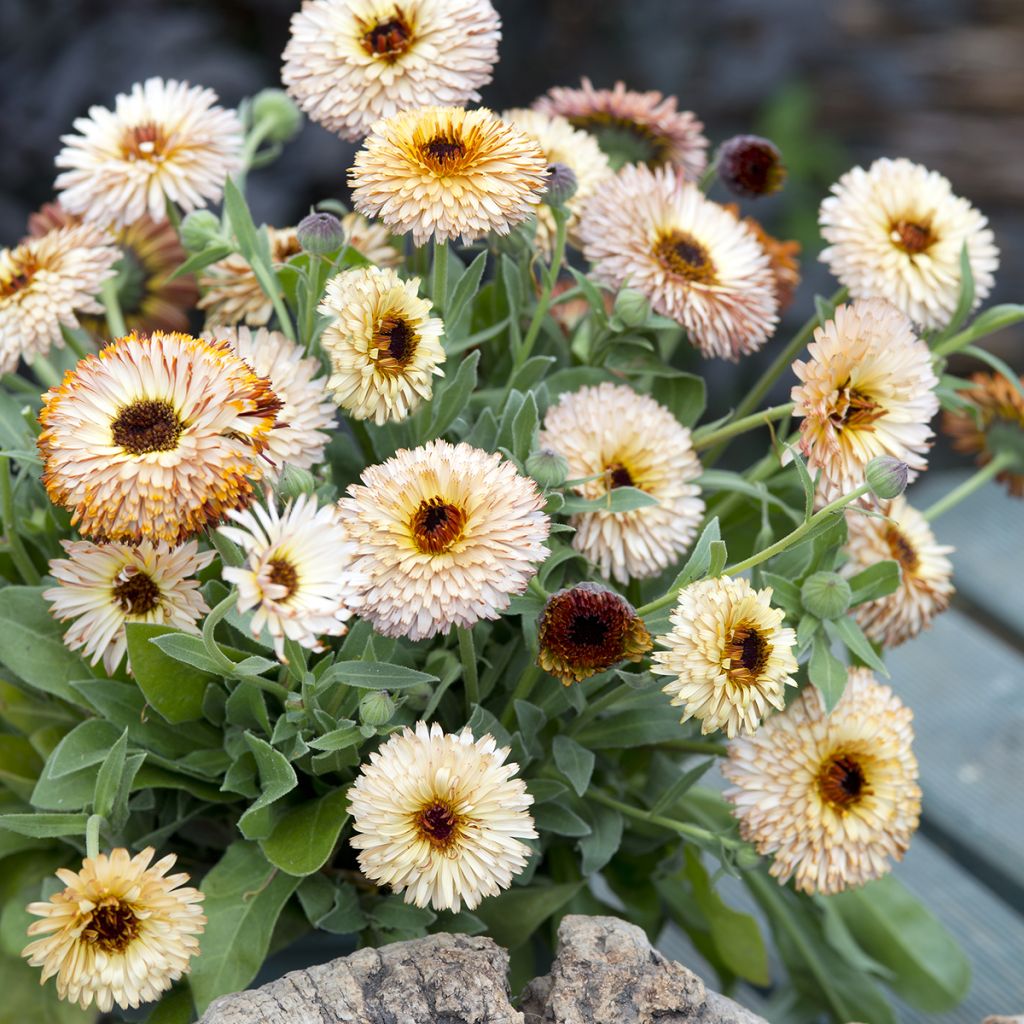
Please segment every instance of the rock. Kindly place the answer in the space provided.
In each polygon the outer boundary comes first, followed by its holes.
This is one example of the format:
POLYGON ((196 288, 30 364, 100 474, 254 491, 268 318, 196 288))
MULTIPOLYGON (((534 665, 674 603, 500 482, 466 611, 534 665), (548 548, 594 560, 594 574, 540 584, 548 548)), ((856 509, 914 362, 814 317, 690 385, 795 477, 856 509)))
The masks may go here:
POLYGON ((258 989, 215 999, 199 1022, 203 1024, 378 1024, 524 1024, 524 1017, 510 1004, 507 984, 508 954, 488 938, 443 933, 375 949, 362 949, 349 956, 289 974, 258 989))
POLYGON ((655 951, 640 928, 613 917, 569 915, 562 920, 558 933, 559 947, 550 974, 529 983, 520 1002, 527 1024, 713 1024, 767 1024, 765 1020, 725 997, 706 990, 699 976, 655 951))

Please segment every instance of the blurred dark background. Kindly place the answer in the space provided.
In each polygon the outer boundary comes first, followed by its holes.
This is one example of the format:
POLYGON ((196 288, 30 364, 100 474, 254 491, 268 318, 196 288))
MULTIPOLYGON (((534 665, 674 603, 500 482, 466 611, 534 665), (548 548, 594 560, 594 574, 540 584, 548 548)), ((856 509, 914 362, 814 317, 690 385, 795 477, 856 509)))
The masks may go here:
MULTIPOLYGON (((621 78, 632 88, 668 91, 701 117, 713 144, 737 132, 754 130, 772 136, 785 153, 791 176, 782 195, 743 206, 776 233, 802 241, 805 284, 789 318, 802 322, 813 292, 831 293, 834 285, 813 258, 817 251, 816 208, 831 182, 848 167, 884 155, 905 155, 938 170, 991 219, 1002 254, 995 301, 1020 301, 1024 291, 1024 0, 602 0, 494 0, 505 22, 500 61, 483 101, 496 109, 527 104, 553 84, 575 84, 585 74, 601 87, 621 78)), ((295 0, 0 0, 0 126, 4 145, 0 149, 0 244, 12 244, 22 235, 27 214, 50 197, 59 136, 93 103, 110 105, 115 93, 152 74, 211 85, 227 105, 279 81, 280 58, 295 0)), ((354 149, 309 123, 277 163, 252 175, 249 186, 255 217, 279 226, 294 222, 314 201, 332 196, 345 197, 344 175, 354 149)), ((1023 333, 1008 332, 995 346, 1019 367, 1023 333)), ((753 359, 728 372, 735 383, 758 371, 753 359)))

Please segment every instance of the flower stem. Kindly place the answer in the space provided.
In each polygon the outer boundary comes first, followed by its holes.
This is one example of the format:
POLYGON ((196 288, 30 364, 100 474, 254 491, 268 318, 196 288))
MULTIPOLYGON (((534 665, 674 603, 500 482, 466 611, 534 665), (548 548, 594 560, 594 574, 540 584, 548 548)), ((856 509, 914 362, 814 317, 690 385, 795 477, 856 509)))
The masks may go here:
POLYGON ((61 382, 61 376, 51 361, 45 355, 39 354, 31 359, 30 363, 33 373, 41 385, 45 388, 58 387, 61 382))
POLYGON ((714 756, 724 756, 729 752, 726 744, 710 740, 690 739, 683 738, 658 742, 657 747, 683 753, 706 754, 714 756))
POLYGON ((699 428, 693 435, 694 448, 698 451, 709 448, 746 432, 757 429, 773 421, 783 419, 791 415, 796 403, 790 402, 765 409, 726 424, 709 432, 702 432, 699 428))
POLYGON ((120 305, 117 286, 119 279, 115 276, 106 279, 101 286, 100 297, 105 310, 108 329, 112 338, 117 339, 125 336, 128 332, 120 305))
POLYGON ((609 690, 584 708, 572 723, 569 729, 570 734, 578 733, 601 712, 611 707, 625 697, 634 692, 635 688, 624 682, 609 690))
POLYGON ((350 418, 348 424, 362 451, 367 465, 374 465, 378 460, 374 446, 365 423, 361 420, 350 418))
POLYGON ((22 579, 27 585, 36 586, 41 582, 41 578, 30 558, 22 540, 16 529, 13 490, 10 469, 10 457, 0 455, 0 524, 9 547, 12 560, 22 579))
POLYGON ((509 699, 500 719, 502 725, 508 730, 515 721, 515 702, 520 701, 525 701, 530 695, 536 683, 543 674, 538 666, 531 664, 521 674, 514 690, 509 699))
POLYGON ((989 463, 978 469, 967 479, 933 504, 922 513, 925 520, 933 521, 966 498, 1015 462, 1017 457, 1011 452, 1005 451, 996 454, 989 463))
POLYGON ((652 814, 648 811, 640 809, 617 799, 597 788, 590 788, 586 794, 587 798, 591 799, 634 819, 667 829, 681 835, 701 841, 720 842, 725 846, 742 847, 746 845, 743 841, 720 835, 702 827, 689 823, 652 814))
POLYGON ((480 700, 478 671, 474 640, 471 628, 457 627, 458 641, 463 670, 463 678, 465 686, 467 719, 472 716, 473 705, 479 704, 480 700))
POLYGON ((82 332, 74 330, 62 324, 61 327, 61 333, 65 342, 72 351, 81 359, 86 358, 92 351, 88 339, 82 337, 82 332))
POLYGON ((102 816, 97 814, 91 814, 87 820, 85 837, 86 841, 86 856, 91 859, 95 859, 99 854, 99 836, 100 830, 103 820, 102 816))
POLYGON ((537 340, 545 317, 550 307, 552 292, 557 281, 565 254, 568 213, 563 207, 551 207, 556 226, 556 235, 552 260, 545 274, 541 292, 525 337, 515 357, 514 363, 516 371, 527 361, 537 340))
POLYGON ((431 292, 434 309, 442 315, 447 304, 448 260, 448 241, 440 241, 435 237, 433 247, 432 286, 431 292))

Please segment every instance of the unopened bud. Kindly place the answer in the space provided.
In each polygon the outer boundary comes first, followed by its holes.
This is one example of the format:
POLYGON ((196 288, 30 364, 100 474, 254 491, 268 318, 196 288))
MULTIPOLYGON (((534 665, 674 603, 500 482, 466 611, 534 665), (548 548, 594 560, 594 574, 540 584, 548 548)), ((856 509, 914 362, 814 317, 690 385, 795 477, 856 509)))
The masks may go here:
POLYGON ((359 702, 359 712, 360 720, 364 725, 377 727, 387 724, 393 717, 396 709, 394 702, 386 690, 373 690, 364 695, 359 702))
POLYGON ((332 214, 325 212, 316 212, 308 215, 299 222, 296 230, 299 243, 303 250, 315 255, 324 255, 338 250, 346 242, 346 234, 340 220, 332 214))
POLYGON ((641 292, 628 288, 623 288, 616 297, 614 305, 614 313, 622 322, 625 326, 634 328, 642 326, 648 320, 651 310, 650 302, 641 292))
POLYGON ((717 173, 724 185, 736 195, 753 198, 774 193, 782 187, 786 177, 786 170, 780 150, 770 139, 752 135, 742 135, 731 138, 722 144, 717 154, 717 173))
POLYGON ((550 448, 543 448, 530 453, 525 464, 526 473, 532 478, 543 488, 557 487, 564 483, 567 478, 568 470, 568 463, 565 457, 550 448))
POLYGON ((210 211, 205 209, 199 209, 189 213, 182 222, 180 229, 180 238, 183 246, 190 252, 197 253, 206 248, 208 244, 223 241, 224 237, 219 218, 210 211))
POLYGON ((404 700, 405 706, 415 711, 421 711, 425 709, 433 694, 433 689, 429 683, 423 682, 414 685, 403 690, 404 700))
POLYGON ((283 90, 270 88, 260 91, 252 100, 253 124, 266 122, 270 125, 265 136, 270 142, 286 143, 297 134, 302 125, 302 115, 296 104, 283 90))
POLYGON ((812 574, 805 580, 801 592, 802 603, 806 611, 820 619, 832 620, 843 616, 849 608, 852 597, 851 587, 845 578, 833 572, 821 571, 812 574))
POLYGON ((907 464, 891 456, 879 456, 874 458, 867 464, 865 478, 874 496, 883 500, 887 500, 895 498, 902 494, 906 488, 908 479, 908 468, 907 464))
POLYGON ((551 206, 561 206, 573 198, 577 191, 578 184, 576 175, 570 167, 563 163, 556 162, 549 165, 548 169, 549 175, 543 201, 551 206))
POLYGON ((316 480, 311 472, 307 469, 285 465, 279 477, 275 488, 279 496, 286 501, 293 500, 303 495, 312 495, 316 488, 316 480))

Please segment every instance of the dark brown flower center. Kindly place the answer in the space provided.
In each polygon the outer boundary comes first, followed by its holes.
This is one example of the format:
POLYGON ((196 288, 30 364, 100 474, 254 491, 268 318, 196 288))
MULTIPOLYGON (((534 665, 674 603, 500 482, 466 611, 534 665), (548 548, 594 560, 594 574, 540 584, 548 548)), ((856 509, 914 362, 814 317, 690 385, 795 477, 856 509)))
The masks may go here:
POLYGON ((121 152, 122 158, 132 161, 144 160, 151 161, 157 160, 163 155, 167 140, 162 127, 152 122, 148 122, 126 129, 122 136, 121 143, 121 152))
POLYGON ((451 132, 435 136, 421 146, 421 153, 426 163, 435 173, 442 174, 452 173, 458 166, 466 154, 466 148, 463 142, 451 132))
POLYGON ((674 230, 660 236, 654 246, 654 255, 666 270, 693 283, 712 284, 716 281, 716 271, 706 248, 691 235, 685 232, 674 230))
POLYGON ((439 496, 421 501, 410 522, 413 538, 419 550, 425 553, 437 554, 446 552, 462 537, 466 521, 465 512, 459 507, 449 503, 439 496))
POLYGON ((608 633, 608 623, 602 620, 600 616, 592 614, 583 614, 575 617, 569 628, 569 639, 573 644, 590 647, 600 646, 605 643, 608 633))
POLYGON ((867 790, 867 781, 862 765, 850 754, 836 754, 827 761, 822 768, 818 777, 819 790, 823 798, 829 803, 838 808, 846 808, 858 801, 867 790))
POLYGON ((292 596, 298 588, 299 580, 296 568, 287 560, 278 558, 269 560, 268 564, 270 568, 269 579, 271 583, 284 587, 286 591, 284 597, 277 600, 286 600, 292 596))
POLYGON ((729 661, 728 675, 731 680, 742 685, 749 685, 757 682, 759 677, 765 668, 773 648, 753 624, 741 624, 734 629, 724 649, 723 658, 729 661))
POLYGON ((38 262, 31 253, 23 249, 19 248, 10 253, 10 261, 8 266, 0 268, 0 298, 6 298, 27 287, 40 268, 38 262))
POLYGON ((409 49, 412 41, 412 29, 401 8, 396 5, 392 16, 377 22, 363 31, 362 44, 368 55, 392 62, 409 49))
POLYGON ((895 525, 887 524, 884 533, 884 538, 889 548, 893 559, 897 561, 905 573, 912 573, 919 567, 919 557, 917 552, 905 535, 895 525))
POLYGON ((435 800, 416 814, 415 823, 420 835, 438 849, 447 849, 458 839, 462 819, 446 801, 435 800))
POLYGON ((911 255, 917 255, 926 251, 938 240, 929 224, 916 222, 906 219, 899 219, 892 223, 890 230, 890 237, 896 246, 911 255))
POLYGON ((165 400, 139 399, 122 408, 112 423, 111 428, 114 443, 133 455, 141 455, 159 451, 171 451, 176 448, 184 426, 171 403, 165 400))
POLYGON ((609 485, 611 489, 628 486, 632 487, 636 486, 630 472, 625 466, 620 463, 615 463, 607 468, 606 473, 608 477, 609 485))
POLYGON ((159 604, 160 590, 156 583, 144 572, 136 571, 115 582, 113 589, 114 597, 125 614, 134 616, 147 614, 159 604))
POLYGON ((867 427, 885 415, 886 410, 870 397, 850 386, 848 381, 838 389, 834 410, 830 415, 831 422, 837 430, 867 427))
POLYGON ((388 314, 381 321, 374 334, 373 341, 378 350, 377 368, 385 372, 396 373, 405 368, 412 360, 415 354, 419 339, 412 327, 400 315, 388 314))
POLYGON ((140 924, 139 919, 129 905, 116 899, 107 899, 99 903, 92 912, 89 920, 81 935, 85 941, 98 946, 106 953, 123 952, 139 934, 140 924))

